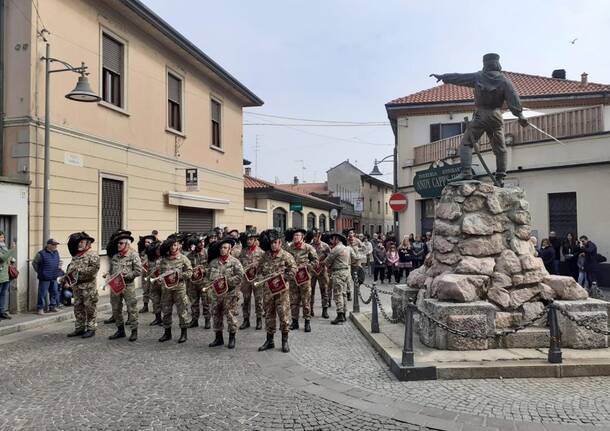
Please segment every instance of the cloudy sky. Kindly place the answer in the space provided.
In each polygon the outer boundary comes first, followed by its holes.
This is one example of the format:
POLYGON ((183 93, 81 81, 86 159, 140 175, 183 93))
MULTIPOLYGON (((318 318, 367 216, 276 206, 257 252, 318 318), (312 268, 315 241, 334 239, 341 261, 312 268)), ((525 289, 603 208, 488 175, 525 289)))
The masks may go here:
MULTIPOLYGON (((257 176, 271 181, 290 182, 294 175, 307 182, 324 181, 326 170, 346 159, 368 173, 375 160, 392 153, 393 136, 389 125, 320 126, 322 120, 361 123, 386 123, 387 119, 384 105, 387 101, 436 85, 429 73, 478 71, 484 52, 499 52, 504 70, 549 76, 553 69, 565 68, 569 79, 580 79, 581 72, 587 72, 591 82, 610 83, 606 41, 610 40, 610 2, 604 1, 448 1, 429 2, 398 0, 309 0, 300 2, 287 0, 222 0, 143 0, 147 5, 263 99, 266 104, 259 108, 248 108, 244 117, 244 156, 259 165, 252 167, 257 176)), ((391 182, 391 162, 380 166, 391 182)))

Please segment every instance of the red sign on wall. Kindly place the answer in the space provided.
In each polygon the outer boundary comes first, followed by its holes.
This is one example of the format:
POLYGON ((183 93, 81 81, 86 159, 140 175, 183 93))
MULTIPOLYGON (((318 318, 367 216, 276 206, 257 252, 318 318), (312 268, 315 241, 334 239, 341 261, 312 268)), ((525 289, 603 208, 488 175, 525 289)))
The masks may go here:
POLYGON ((407 209, 408 201, 406 195, 405 195, 401 193, 395 193, 391 195, 389 200, 389 204, 391 208, 394 212, 402 212, 406 210, 407 209))

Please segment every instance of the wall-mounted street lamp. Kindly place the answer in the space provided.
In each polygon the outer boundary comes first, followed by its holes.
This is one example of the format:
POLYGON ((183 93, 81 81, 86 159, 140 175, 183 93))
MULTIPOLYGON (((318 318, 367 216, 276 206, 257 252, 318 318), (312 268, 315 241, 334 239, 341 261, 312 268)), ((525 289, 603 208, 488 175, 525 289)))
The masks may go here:
POLYGON ((393 161, 394 155, 392 154, 385 157, 380 160, 375 159, 374 162, 374 167, 370 173, 369 175, 374 176, 380 176, 384 174, 379 170, 378 165, 380 163, 393 161))
POLYGON ((71 100, 81 102, 96 102, 102 99, 91 89, 87 76, 88 75, 86 63, 81 63, 81 67, 75 67, 64 61, 50 56, 50 44, 46 43, 46 55, 40 59, 45 62, 45 126, 44 149, 44 173, 43 196, 43 231, 42 242, 43 246, 49 238, 50 222, 49 176, 50 142, 50 77, 52 73, 65 72, 73 72, 80 75, 75 88, 64 96, 71 100), (57 62, 62 64, 65 68, 51 70, 51 64, 57 62))

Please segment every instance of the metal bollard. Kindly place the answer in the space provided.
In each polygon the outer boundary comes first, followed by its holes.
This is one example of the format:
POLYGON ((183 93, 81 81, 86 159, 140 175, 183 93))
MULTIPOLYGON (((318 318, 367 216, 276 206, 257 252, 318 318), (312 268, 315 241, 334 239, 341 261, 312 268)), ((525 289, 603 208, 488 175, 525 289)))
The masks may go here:
POLYGON ((380 331, 379 326, 378 311, 378 307, 376 289, 374 285, 372 288, 373 289, 371 293, 372 295, 372 304, 371 327, 371 333, 379 333, 380 331))
POLYGON ((360 284, 358 283, 354 283, 354 289, 353 308, 353 312, 355 313, 359 313, 360 311, 359 297, 360 293, 360 284))
POLYGON ((409 303, 406 308, 405 319, 405 331, 403 348, 402 355, 402 366, 414 366, 413 336, 414 322, 414 314, 417 308, 415 304, 409 303))
POLYGON ((561 332, 559 326, 557 315, 557 305, 552 302, 549 306, 548 313, 548 320, 550 331, 550 342, 548 354, 548 362, 556 364, 562 363, 561 340, 561 332))

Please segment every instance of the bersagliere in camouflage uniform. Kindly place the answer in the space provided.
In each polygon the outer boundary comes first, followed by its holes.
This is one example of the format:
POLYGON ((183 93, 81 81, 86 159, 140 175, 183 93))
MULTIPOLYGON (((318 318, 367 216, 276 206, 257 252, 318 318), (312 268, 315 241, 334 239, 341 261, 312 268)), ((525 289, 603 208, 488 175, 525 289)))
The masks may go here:
POLYGON ((263 301, 263 292, 262 287, 254 285, 254 280, 248 281, 249 273, 251 279, 256 276, 258 264, 264 253, 257 245, 258 234, 249 231, 246 235, 247 247, 243 247, 239 258, 245 272, 245 275, 241 285, 241 291, 243 298, 242 310, 243 316, 243 322, 239 329, 246 329, 250 326, 251 297, 254 296, 256 323, 256 330, 262 329, 263 301))
POLYGON ((337 317, 330 323, 335 324, 341 324, 346 321, 345 317, 346 309, 345 304, 347 284, 350 277, 350 267, 351 263, 350 252, 350 248, 346 246, 347 242, 346 238, 342 235, 334 232, 331 236, 331 251, 323 263, 328 267, 330 274, 330 283, 337 310, 337 317))
MULTIPOLYGON (((317 284, 320 292, 323 318, 328 318, 328 307, 330 307, 329 282, 327 269, 325 265, 319 263, 314 267, 312 268, 311 279, 311 298, 310 303, 311 315, 314 316, 315 289, 317 284)), ((323 261, 331 251, 329 245, 321 240, 321 234, 318 230, 314 230, 311 234, 312 238, 310 243, 315 250, 317 254, 319 262, 323 261)))
POLYGON ((359 273, 362 267, 362 263, 366 258, 365 248, 363 244, 360 239, 356 237, 353 229, 348 230, 347 245, 352 249, 351 256, 351 262, 350 275, 348 278, 347 290, 346 291, 347 300, 351 300, 351 293, 354 282, 352 276, 353 273, 359 273))
MULTIPOLYGON (((299 329, 299 308, 302 306, 305 323, 305 332, 311 332, 310 320, 311 316, 311 279, 303 282, 299 285, 295 279, 290 280, 290 295, 292 322, 290 329, 294 330, 299 329)), ((305 229, 295 229, 293 236, 293 240, 287 250, 293 255, 297 266, 297 272, 300 268, 304 268, 308 273, 310 278, 312 272, 311 267, 318 264, 318 259, 316 251, 312 246, 303 241, 306 233, 305 229)))
POLYGON ((142 264, 138 253, 129 246, 134 241, 130 231, 120 230, 113 234, 106 249, 109 257, 111 258, 109 272, 105 277, 109 280, 118 274, 122 274, 123 279, 125 286, 121 292, 117 293, 111 289, 110 294, 110 301, 112 309, 112 314, 118 330, 108 338, 112 340, 125 337, 125 324, 123 316, 123 302, 125 302, 128 318, 126 323, 131 329, 131 334, 128 341, 137 341, 138 314, 135 281, 142 273, 142 264))
POLYGON ((188 258, 193 268, 193 275, 191 279, 187 281, 187 291, 191 305, 191 321, 188 328, 194 328, 199 326, 199 318, 202 313, 205 320, 204 328, 209 330, 211 317, 211 295, 208 289, 203 290, 206 281, 205 274, 208 269, 207 251, 204 246, 204 237, 198 237, 195 245, 195 249, 187 255, 188 258), (201 274, 195 274, 201 270, 201 274), (195 270, 199 267, 198 271, 195 270))
POLYGON ((162 314, 161 303, 162 289, 162 280, 152 280, 160 275, 160 266, 161 260, 160 251, 161 241, 156 241, 147 247, 146 252, 147 260, 149 268, 147 277, 150 284, 150 297, 152 305, 152 310, 155 315, 155 319, 150 324, 150 326, 162 325, 162 314))
POLYGON ((145 313, 149 311, 148 303, 151 299, 151 284, 149 275, 150 267, 146 253, 146 249, 157 239, 153 234, 150 235, 140 236, 138 243, 138 252, 140 256, 142 267, 141 285, 143 293, 142 299, 143 301, 143 306, 141 310, 138 311, 141 313, 145 313))
POLYGON ((98 295, 96 283, 96 279, 100 264, 99 256, 96 251, 91 249, 91 245, 95 240, 83 231, 69 235, 68 246, 72 259, 66 270, 66 276, 62 279, 62 283, 69 283, 70 279, 77 281, 72 286, 74 301, 75 331, 69 334, 68 337, 80 336, 85 339, 94 336, 97 326, 97 309, 98 295))
MULTIPOLYGON (((260 237, 260 242, 261 248, 266 251, 259 263, 259 269, 257 279, 261 281, 278 274, 283 274, 285 283, 289 283, 293 279, 297 269, 295 261, 292 255, 282 248, 282 242, 278 232, 274 230, 269 230, 262 233, 260 237)), ((280 323, 280 330, 282 334, 282 352, 289 352, 288 339, 289 327, 290 297, 288 288, 274 295, 267 286, 262 285, 263 292, 265 316, 266 341, 259 349, 260 352, 274 347, 274 334, 276 330, 276 315, 280 323)))
POLYGON ((210 260, 207 277, 207 282, 212 295, 212 303, 213 325, 215 333, 215 340, 208 346, 213 347, 224 345, 223 330, 223 316, 226 316, 229 337, 228 348, 235 348, 235 337, 238 327, 237 321, 239 298, 239 286, 241 285, 244 275, 244 271, 240 261, 231 255, 231 248, 235 242, 232 238, 226 238, 213 244, 209 249, 208 260, 210 260), (228 290, 220 295, 210 286, 213 282, 225 278, 228 290))
POLYGON ((174 236, 171 236, 163 242, 160 249, 162 258, 159 269, 161 278, 162 290, 161 301, 162 307, 164 334, 158 341, 163 342, 172 339, 172 316, 173 306, 176 306, 181 334, 178 343, 182 343, 187 341, 187 330, 189 323, 189 302, 186 291, 186 281, 190 279, 192 275, 192 267, 189 259, 180 252, 179 243, 174 236))

